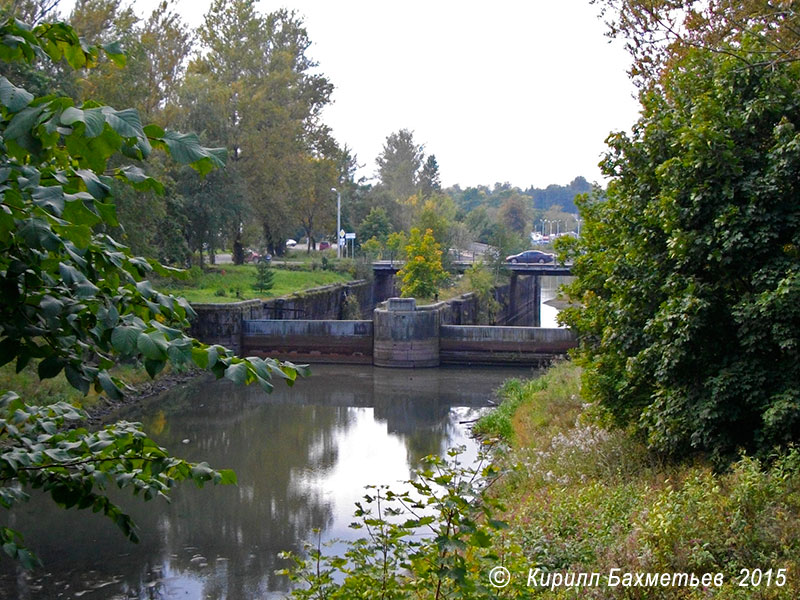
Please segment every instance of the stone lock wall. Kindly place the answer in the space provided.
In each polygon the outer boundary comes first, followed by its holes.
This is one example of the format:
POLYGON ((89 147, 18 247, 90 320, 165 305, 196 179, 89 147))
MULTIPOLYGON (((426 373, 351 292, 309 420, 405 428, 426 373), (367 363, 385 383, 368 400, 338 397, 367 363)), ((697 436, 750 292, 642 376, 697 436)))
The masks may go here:
POLYGON ((435 305, 418 310, 414 298, 390 298, 385 309, 379 308, 374 311, 373 365, 385 367, 434 367, 439 365, 439 339, 440 311, 435 305))

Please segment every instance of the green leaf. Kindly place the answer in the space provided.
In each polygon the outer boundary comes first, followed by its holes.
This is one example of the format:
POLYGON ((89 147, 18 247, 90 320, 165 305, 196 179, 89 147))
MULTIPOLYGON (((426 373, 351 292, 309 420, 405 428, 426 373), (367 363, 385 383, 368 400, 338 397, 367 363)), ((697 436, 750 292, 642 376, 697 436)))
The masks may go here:
POLYGON ((119 223, 116 216, 116 209, 114 204, 112 203, 95 202, 94 205, 98 213, 105 223, 113 227, 118 227, 119 223))
POLYGON ((96 199, 101 200, 109 196, 111 193, 109 185, 104 182, 99 176, 90 170, 82 169, 76 171, 76 175, 81 178, 88 192, 96 199))
POLYGON ((243 384, 247 381, 248 369, 247 364, 243 362, 231 364, 225 371, 225 378, 226 378, 238 384, 243 384))
POLYGON ((125 67, 127 60, 127 58, 119 41, 114 41, 114 42, 107 44, 101 46, 110 60, 120 67, 125 67))
POLYGON ((69 225, 63 228, 64 235, 71 241, 72 241, 77 248, 84 249, 88 248, 92 241, 92 229, 87 225, 69 225))
POLYGON ((69 363, 65 368, 65 374, 68 381, 72 387, 81 391, 84 395, 88 394, 90 386, 90 382, 74 367, 69 363))
POLYGON ((153 360, 162 360, 167 358, 167 345, 163 338, 153 334, 141 333, 137 339, 137 348, 145 358, 153 360))
POLYGON ((230 469, 221 469, 217 472, 220 476, 219 483, 223 485, 236 485, 238 481, 236 475, 234 471, 230 469))
POLYGON ((167 131, 161 139, 168 149, 173 159, 182 164, 189 164, 196 168, 203 176, 215 168, 220 168, 225 166, 227 159, 227 151, 223 148, 206 148, 202 146, 196 134, 184 134, 167 131))
POLYGON ((68 361, 56 356, 50 356, 41 361, 38 366, 38 375, 40 379, 48 379, 57 376, 65 366, 68 361))
MULTIPOLYGON (((205 348, 201 348, 193 347, 191 351, 192 360, 199 368, 204 369, 208 368, 209 360, 209 356, 208 352, 205 348)), ((2 346, 1 342, 0 346, 2 346)))
POLYGON ((40 302, 40 308, 44 316, 48 318, 54 317, 60 314, 63 309, 64 304, 61 300, 49 295, 45 295, 40 302))
POLYGON ((60 118, 60 122, 65 125, 72 125, 78 122, 84 123, 85 127, 85 136, 88 138, 95 138, 103 132, 106 122, 106 118, 101 108, 94 108, 85 110, 74 107, 69 107, 62 112, 60 118))
POLYGON ((131 355, 138 347, 137 341, 141 332, 139 328, 132 326, 118 326, 112 331, 111 338, 111 342, 114 349, 122 355, 131 355))
POLYGON ((162 360, 155 360, 147 358, 145 361, 145 368, 147 372, 151 378, 155 378, 158 373, 165 367, 166 361, 162 360))
POLYGON ((137 109, 128 109, 117 111, 110 107, 103 107, 100 109, 105 117, 106 121, 113 130, 121 136, 125 138, 145 138, 145 136, 137 109))
POLYGON ((26 108, 16 114, 6 128, 4 138, 8 140, 16 141, 18 145, 30 152, 37 153, 41 148, 41 143, 32 136, 32 131, 43 111, 44 107, 40 105, 26 108))
POLYGON ((122 399, 123 395, 119 388, 112 379, 108 372, 105 370, 101 370, 97 376, 99 382, 102 388, 111 399, 118 400, 122 399))
MULTIPOLYGON (((79 199, 67 201, 61 216, 64 220, 77 225, 92 227, 102 222, 101 217, 86 206, 83 200, 79 199)), ((85 244, 81 246, 85 248, 91 239, 91 230, 88 230, 88 239, 85 235, 80 237, 85 240, 85 244)))
POLYGON ((15 113, 20 111, 33 101, 34 96, 25 90, 12 84, 9 80, 4 77, 0 76, 0 102, 11 112, 15 113))
POLYGON ((33 190, 32 197, 35 204, 47 210, 51 213, 57 216, 61 216, 65 203, 63 188, 59 185, 54 186, 38 187, 33 190))

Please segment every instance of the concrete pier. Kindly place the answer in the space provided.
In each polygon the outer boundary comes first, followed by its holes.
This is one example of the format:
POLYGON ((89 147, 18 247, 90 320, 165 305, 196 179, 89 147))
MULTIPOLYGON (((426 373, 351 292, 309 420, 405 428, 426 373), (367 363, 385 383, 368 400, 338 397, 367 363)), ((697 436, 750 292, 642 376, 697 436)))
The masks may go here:
POLYGON ((418 310, 414 298, 389 298, 386 309, 375 309, 374 316, 373 364, 377 366, 406 368, 435 367, 440 365, 439 344, 440 310, 418 310))

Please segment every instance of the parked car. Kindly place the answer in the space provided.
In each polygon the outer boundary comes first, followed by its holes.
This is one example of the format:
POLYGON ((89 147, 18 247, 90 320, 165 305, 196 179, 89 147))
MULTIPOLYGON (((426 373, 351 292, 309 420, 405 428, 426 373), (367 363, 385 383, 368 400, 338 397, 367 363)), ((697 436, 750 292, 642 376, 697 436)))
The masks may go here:
POLYGON ((318 245, 319 250, 325 250, 330 248, 331 246, 330 242, 324 241, 320 241, 318 245))
POLYGON ((292 248, 296 246, 297 245, 297 241, 293 239, 288 239, 285 244, 287 248, 292 248))
POLYGON ((548 253, 537 250, 528 250, 517 254, 508 256, 507 256, 505 261, 513 264, 522 263, 535 263, 542 264, 555 262, 555 255, 551 253, 548 253))

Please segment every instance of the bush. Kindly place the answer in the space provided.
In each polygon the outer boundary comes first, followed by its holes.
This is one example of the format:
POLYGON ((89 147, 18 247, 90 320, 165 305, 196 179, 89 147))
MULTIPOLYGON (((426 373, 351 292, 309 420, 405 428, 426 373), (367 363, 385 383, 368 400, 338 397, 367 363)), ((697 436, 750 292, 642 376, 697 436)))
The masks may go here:
POLYGON ((386 486, 369 487, 363 501, 356 504, 354 530, 363 532, 363 538, 346 542, 347 550, 343 556, 326 555, 319 542, 305 544, 305 556, 285 552, 282 557, 292 561, 292 567, 283 571, 298 587, 292 591, 292 598, 326 598, 330 599, 373 598, 459 597, 468 598, 489 597, 493 590, 485 576, 498 561, 498 556, 490 547, 491 535, 507 526, 493 516, 498 504, 486 491, 496 473, 492 467, 464 467, 457 461, 463 448, 449 451, 449 461, 433 456, 425 458, 426 468, 416 472, 403 491, 394 491, 386 486))
POLYGON ((606 194, 579 202, 584 222, 581 239, 574 243, 576 281, 569 289, 569 297, 581 306, 564 310, 565 320, 579 335, 586 399, 599 402, 619 425, 636 427, 653 449, 675 456, 695 450, 713 453, 721 465, 736 458, 740 448, 765 457, 776 447, 800 440, 800 248, 800 149, 798 131, 800 124, 800 62, 742 68, 742 62, 729 56, 692 50, 664 77, 662 90, 642 95, 643 115, 630 136, 622 133, 610 137, 611 151, 602 165, 612 179, 606 194))
POLYGON ((350 294, 345 297, 342 308, 342 320, 357 320, 361 318, 361 309, 358 297, 354 294, 350 294))

